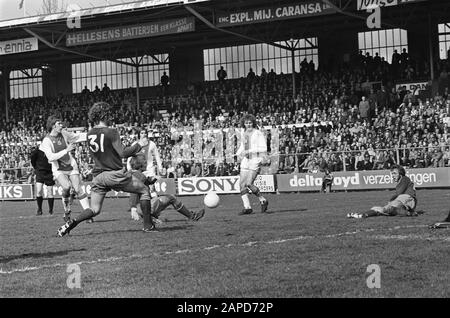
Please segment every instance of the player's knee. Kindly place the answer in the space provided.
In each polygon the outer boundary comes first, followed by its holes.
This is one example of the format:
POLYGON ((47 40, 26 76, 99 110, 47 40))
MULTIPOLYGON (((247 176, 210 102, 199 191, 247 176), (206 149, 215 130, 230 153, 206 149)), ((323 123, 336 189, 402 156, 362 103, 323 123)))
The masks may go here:
POLYGON ((173 204, 176 203, 177 199, 174 195, 170 194, 166 195, 165 195, 169 203, 169 204, 173 204))
POLYGON ((244 195, 249 194, 249 190, 247 186, 242 186, 241 189, 240 193, 242 194, 240 195, 244 195))
POLYGON ((62 191, 62 197, 65 198, 69 198, 70 196, 70 187, 66 188, 63 188, 62 191))

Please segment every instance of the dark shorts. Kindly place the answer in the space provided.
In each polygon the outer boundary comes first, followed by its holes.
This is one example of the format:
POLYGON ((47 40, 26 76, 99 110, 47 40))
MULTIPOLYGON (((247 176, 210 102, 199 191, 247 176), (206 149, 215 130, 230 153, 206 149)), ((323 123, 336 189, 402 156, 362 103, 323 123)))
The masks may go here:
POLYGON ((124 169, 120 170, 114 171, 104 171, 93 178, 92 183, 91 191, 102 194, 106 194, 108 192, 112 190, 119 191, 123 191, 124 187, 132 183, 132 174, 124 169))
POLYGON ((55 185, 55 181, 52 173, 37 173, 36 176, 36 183, 41 183, 46 185, 47 186, 53 186, 55 185))

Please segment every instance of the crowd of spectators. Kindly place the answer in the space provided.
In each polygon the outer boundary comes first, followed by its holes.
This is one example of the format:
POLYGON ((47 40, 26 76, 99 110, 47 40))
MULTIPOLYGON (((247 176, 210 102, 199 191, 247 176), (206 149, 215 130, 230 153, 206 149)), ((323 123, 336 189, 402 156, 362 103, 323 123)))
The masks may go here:
MULTIPOLYGON (((447 87, 441 87, 439 92, 432 96, 429 91, 420 93, 396 89, 393 80, 397 77, 414 80, 427 75, 427 67, 420 67, 406 56, 401 53, 398 61, 390 64, 377 57, 364 56, 360 53, 352 63, 331 71, 316 70, 310 63, 303 64, 296 76, 296 93, 292 92, 292 74, 276 74, 262 69, 259 76, 251 70, 246 78, 231 80, 221 73, 218 81, 205 82, 188 85, 188 95, 162 96, 144 102, 138 110, 133 89, 113 91, 106 87, 90 92, 87 88, 80 94, 50 98, 12 99, 9 105, 9 121, 0 116, 0 183, 28 179, 32 174, 28 155, 45 134, 45 121, 49 115, 57 113, 72 127, 90 127, 87 121, 87 110, 94 102, 103 100, 111 104, 114 110, 114 121, 126 145, 136 140, 138 126, 153 130, 157 133, 155 140, 159 148, 164 165, 162 175, 170 177, 220 175, 236 175, 240 172, 237 160, 204 163, 196 159, 181 161, 172 156, 172 146, 179 140, 174 140, 171 129, 184 126, 193 127, 198 120, 202 121, 203 129, 237 127, 243 113, 255 113, 259 126, 278 128, 280 137, 278 173, 323 171, 325 167, 331 171, 386 169, 397 162, 408 168, 437 167, 450 166, 449 134, 450 100, 447 87)), ((87 153, 87 145, 81 145, 75 152, 84 172, 92 162, 87 153)), ((437 69, 441 78, 446 79, 447 64, 444 60, 437 69)))

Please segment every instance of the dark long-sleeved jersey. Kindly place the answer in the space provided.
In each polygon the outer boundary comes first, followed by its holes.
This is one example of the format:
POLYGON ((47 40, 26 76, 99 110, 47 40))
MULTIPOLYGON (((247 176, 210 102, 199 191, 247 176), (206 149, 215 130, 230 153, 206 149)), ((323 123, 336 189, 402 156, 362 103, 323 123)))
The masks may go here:
POLYGON ((417 202, 416 193, 416 192, 414 184, 410 179, 409 177, 405 176, 401 176, 399 181, 396 186, 396 191, 394 195, 392 196, 391 201, 395 199, 398 196, 402 194, 407 194, 414 198, 417 202))
POLYGON ((36 173, 47 174, 52 174, 52 167, 48 160, 48 159, 45 155, 45 153, 38 148, 35 148, 31 153, 30 157, 31 163, 36 173))
POLYGON ((118 131, 116 129, 107 127, 95 127, 90 130, 87 135, 87 139, 89 143, 89 150, 92 157, 93 157, 94 163, 93 175, 95 176, 104 171, 108 171, 119 170, 123 168, 122 159, 132 156, 141 150, 141 146, 137 143, 134 145, 129 147, 123 148, 118 131))

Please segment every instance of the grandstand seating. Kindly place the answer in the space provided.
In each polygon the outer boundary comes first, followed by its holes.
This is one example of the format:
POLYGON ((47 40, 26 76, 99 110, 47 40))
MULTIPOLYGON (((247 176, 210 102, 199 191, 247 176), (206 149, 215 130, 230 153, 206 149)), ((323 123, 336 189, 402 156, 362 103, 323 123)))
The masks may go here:
MULTIPOLYGON (((406 92, 399 92, 394 89, 394 81, 399 78, 411 80, 427 76, 427 68, 418 66, 407 72, 409 66, 393 71, 389 64, 370 65, 360 56, 360 60, 333 71, 302 71, 297 74, 297 96, 292 96, 291 74, 281 74, 271 77, 246 78, 190 84, 190 94, 159 96, 141 102, 138 110, 133 89, 105 92, 93 92, 48 98, 42 97, 26 99, 11 100, 9 122, 0 116, 0 182, 27 182, 32 175, 28 155, 44 135, 45 120, 49 115, 57 113, 72 126, 89 126, 87 122, 87 110, 96 101, 104 100, 111 104, 115 111, 115 120, 125 143, 130 144, 136 137, 136 127, 145 125, 158 130, 160 135, 156 140, 159 146, 166 173, 171 176, 225 174, 236 174, 238 167, 233 161, 219 165, 209 164, 199 168, 197 162, 174 162, 171 157, 170 128, 179 125, 192 125, 193 119, 202 119, 205 128, 237 127, 242 114, 246 112, 254 113, 260 125, 280 127, 280 173, 321 171, 327 166, 331 171, 368 169, 363 163, 365 153, 369 156, 371 169, 386 169, 396 162, 408 167, 435 167, 450 166, 449 134, 450 100, 447 89, 432 96, 420 96, 406 92), (286 124, 316 123, 312 128, 281 128, 286 124), (369 108, 368 114, 360 109, 361 95, 367 96, 369 108), (365 91, 365 83, 382 81, 383 85, 365 91)), ((85 145, 76 150, 80 161, 87 164, 91 164, 85 145)), ((447 64, 444 60, 437 68, 445 81, 447 64)))

